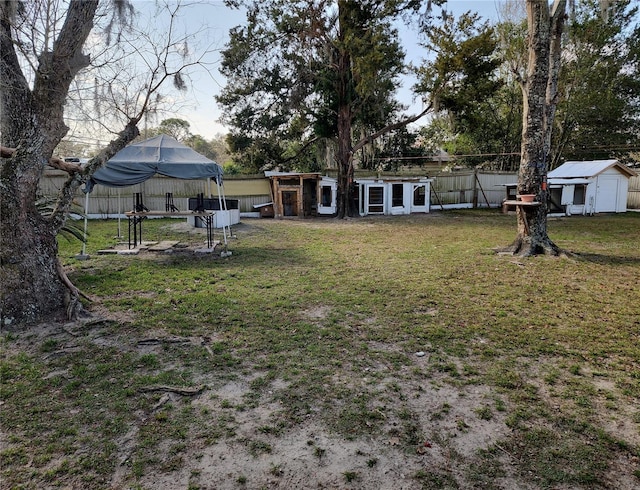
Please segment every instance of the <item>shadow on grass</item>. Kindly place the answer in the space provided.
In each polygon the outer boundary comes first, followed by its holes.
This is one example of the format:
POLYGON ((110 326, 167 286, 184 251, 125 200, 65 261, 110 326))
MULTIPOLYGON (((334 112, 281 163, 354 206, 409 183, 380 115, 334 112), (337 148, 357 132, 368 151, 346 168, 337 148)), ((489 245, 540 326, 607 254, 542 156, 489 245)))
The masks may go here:
POLYGON ((589 253, 574 253, 574 255, 578 260, 600 264, 621 265, 640 265, 640 257, 634 257, 589 253))
POLYGON ((233 243, 229 243, 229 249, 233 254, 228 260, 217 255, 198 254, 186 252, 166 255, 163 260, 158 261, 158 263, 169 265, 183 269, 188 269, 192 267, 201 268, 205 262, 213 266, 217 265, 228 268, 248 268, 255 267, 259 268, 308 266, 316 263, 316 260, 299 248, 283 246, 279 247, 250 247, 234 248, 233 243))

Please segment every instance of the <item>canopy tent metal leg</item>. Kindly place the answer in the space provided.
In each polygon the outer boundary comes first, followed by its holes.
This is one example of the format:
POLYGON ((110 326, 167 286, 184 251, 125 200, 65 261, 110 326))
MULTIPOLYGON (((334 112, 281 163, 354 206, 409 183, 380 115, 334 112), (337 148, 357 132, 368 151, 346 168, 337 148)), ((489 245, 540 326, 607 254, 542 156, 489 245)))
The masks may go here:
MULTIPOLYGON (((211 178, 207 178, 207 188, 208 198, 210 199, 212 198, 211 183, 211 178)), ((227 238, 225 226, 223 224, 222 228, 223 234, 223 240, 226 247, 227 244, 227 238)), ((220 199, 219 185, 216 179, 216 185, 218 189, 219 207, 221 211, 223 208, 222 203, 220 199)), ((215 217, 211 217, 213 218, 211 219, 215 221, 215 217)))
POLYGON ((226 200, 223 195, 222 187, 216 179, 217 192, 219 203, 219 208, 227 212, 226 215, 225 221, 222 226, 223 232, 224 241, 225 247, 228 243, 227 234, 231 237, 230 223, 231 219, 226 204, 226 200))
POLYGON ((119 187, 117 190, 118 210, 118 225, 117 229, 118 231, 117 238, 120 239, 122 238, 121 225, 122 206, 121 203, 121 191, 119 187))
MULTIPOLYGON (((216 184, 217 193, 219 204, 219 209, 221 210, 228 211, 226 203, 226 199, 224 196, 223 186, 219 184, 218 179, 214 179, 216 184)), ((230 222, 231 218, 227 212, 228 221, 223 222, 222 228, 223 236, 225 247, 228 243, 228 236, 230 239, 231 235, 230 222)), ((207 178, 208 190, 208 194, 209 198, 212 198, 211 183, 211 178, 207 178)))

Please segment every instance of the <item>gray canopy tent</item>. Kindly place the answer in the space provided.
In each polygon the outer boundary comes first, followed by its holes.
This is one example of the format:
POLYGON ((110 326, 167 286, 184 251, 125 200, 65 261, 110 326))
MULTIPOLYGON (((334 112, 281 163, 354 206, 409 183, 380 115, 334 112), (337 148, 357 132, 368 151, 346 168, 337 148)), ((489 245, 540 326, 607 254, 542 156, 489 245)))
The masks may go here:
MULTIPOLYGON (((96 184, 112 187, 126 187, 142 183, 157 174, 174 178, 191 180, 200 179, 213 179, 216 183, 219 202, 221 210, 226 210, 226 204, 223 193, 223 170, 221 166, 171 137, 166 135, 159 135, 123 148, 89 178, 85 186, 85 236, 87 224, 86 218, 89 195, 96 184)), ((226 246, 228 226, 223 226, 224 241, 226 246)), ((83 256, 85 251, 83 246, 83 256)))

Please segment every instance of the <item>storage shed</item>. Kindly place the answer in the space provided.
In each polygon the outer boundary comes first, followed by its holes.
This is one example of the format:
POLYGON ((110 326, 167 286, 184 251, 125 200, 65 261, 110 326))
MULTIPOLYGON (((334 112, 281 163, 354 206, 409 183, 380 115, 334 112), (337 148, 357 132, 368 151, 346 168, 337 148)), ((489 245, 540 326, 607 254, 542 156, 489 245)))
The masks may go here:
POLYGON ((637 175, 635 171, 615 160, 596 160, 594 161, 569 161, 548 173, 548 179, 550 198, 550 213, 575 214, 590 214, 606 212, 627 212, 628 182, 631 176, 637 175))
POLYGON ((430 184, 432 180, 425 177, 383 178, 357 179, 359 213, 363 216, 370 215, 407 215, 413 213, 428 213, 430 208, 430 184))
POLYGON ((282 172, 268 171, 264 175, 270 179, 271 191, 273 198, 273 211, 276 218, 289 217, 306 217, 320 215, 332 215, 336 213, 337 180, 317 173, 282 172))

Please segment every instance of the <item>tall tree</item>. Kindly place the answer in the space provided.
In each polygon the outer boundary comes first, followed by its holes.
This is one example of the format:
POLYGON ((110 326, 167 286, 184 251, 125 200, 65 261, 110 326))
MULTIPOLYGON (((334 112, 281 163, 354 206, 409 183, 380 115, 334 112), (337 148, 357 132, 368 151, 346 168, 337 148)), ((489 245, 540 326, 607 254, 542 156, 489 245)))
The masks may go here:
POLYGON ((417 12, 422 2, 411 0, 294 0, 253 1, 228 0, 227 5, 247 7, 247 25, 233 29, 229 45, 223 54, 222 70, 229 82, 218 99, 224 109, 226 122, 233 126, 231 146, 236 150, 257 140, 265 142, 274 161, 282 161, 282 140, 303 140, 300 150, 308 149, 319 138, 333 138, 336 143, 335 158, 338 169, 338 218, 356 213, 351 200, 354 154, 377 137, 414 121, 428 112, 429 106, 421 114, 400 120, 394 114, 393 94, 398 84, 398 77, 404 68, 402 52, 393 23, 404 12, 417 12), (374 112, 375 107, 377 111, 377 127, 367 129, 364 135, 356 139, 354 127, 374 112))
MULTIPOLYGON (((0 248, 0 325, 16 322, 34 322, 42 319, 76 314, 80 310, 79 292, 68 279, 58 259, 56 236, 65 224, 75 192, 94 171, 139 134, 137 125, 147 111, 155 106, 160 89, 167 80, 173 80, 178 87, 184 86, 184 72, 191 63, 182 56, 187 38, 176 38, 172 30, 164 34, 163 43, 153 46, 153 50, 133 50, 138 56, 153 51, 153 57, 144 60, 145 74, 121 70, 106 78, 98 76, 97 65, 111 70, 131 56, 134 36, 139 42, 142 33, 135 32, 127 39, 127 21, 133 13, 133 6, 126 0, 114 0, 103 5, 97 0, 70 0, 61 11, 58 2, 47 1, 29 2, 1 0, 0 7, 0 248), (88 82, 92 92, 112 96, 109 106, 119 118, 121 126, 114 139, 84 166, 65 162, 53 157, 53 151, 69 130, 65 118, 65 111, 76 92, 69 91, 72 84, 88 82), (38 184, 47 163, 70 174, 51 213, 42 214, 35 205, 38 184), (94 85, 104 79, 102 90, 94 85)), ((178 6, 170 6, 169 26, 175 20, 178 6)), ((98 121, 104 125, 109 119, 105 116, 98 121)))
POLYGON ((185 144, 204 156, 221 164, 224 164, 224 141, 208 140, 210 141, 205 140, 201 135, 195 134, 197 135, 192 135, 184 141, 185 144))
POLYGON ((547 235, 547 201, 548 191, 546 182, 551 142, 551 137, 557 102, 558 80, 561 62, 562 37, 566 16, 567 0, 555 0, 551 5, 545 0, 526 0, 528 33, 527 44, 528 58, 526 75, 520 80, 523 94, 523 119, 521 155, 517 190, 519 194, 535 194, 537 205, 527 206, 518 206, 517 221, 517 237, 509 248, 514 253, 522 255, 533 255, 542 253, 559 254, 559 249, 547 235))
MULTIPOLYGON (((562 44, 562 63, 558 81, 557 108, 550 152, 547 158, 548 168, 554 168, 566 159, 615 158, 625 161, 633 159, 631 152, 637 147, 640 121, 640 78, 638 71, 640 52, 640 10, 636 2, 629 0, 606 2, 595 0, 583 0, 574 4, 562 44)), ((469 108, 461 111, 454 106, 447 109, 448 118, 435 120, 423 131, 430 141, 439 141, 439 145, 452 154, 491 154, 486 157, 464 157, 456 160, 467 164, 490 163, 499 169, 519 168, 522 133, 522 91, 518 83, 526 80, 527 54, 526 44, 528 31, 525 2, 512 0, 503 4, 502 19, 495 27, 500 40, 500 52, 504 62, 493 75, 495 79, 502 80, 503 86, 493 95, 470 99, 469 108)), ((433 46, 456 46, 447 35, 439 35, 433 46)), ((448 61, 444 66, 456 65, 448 61)))

